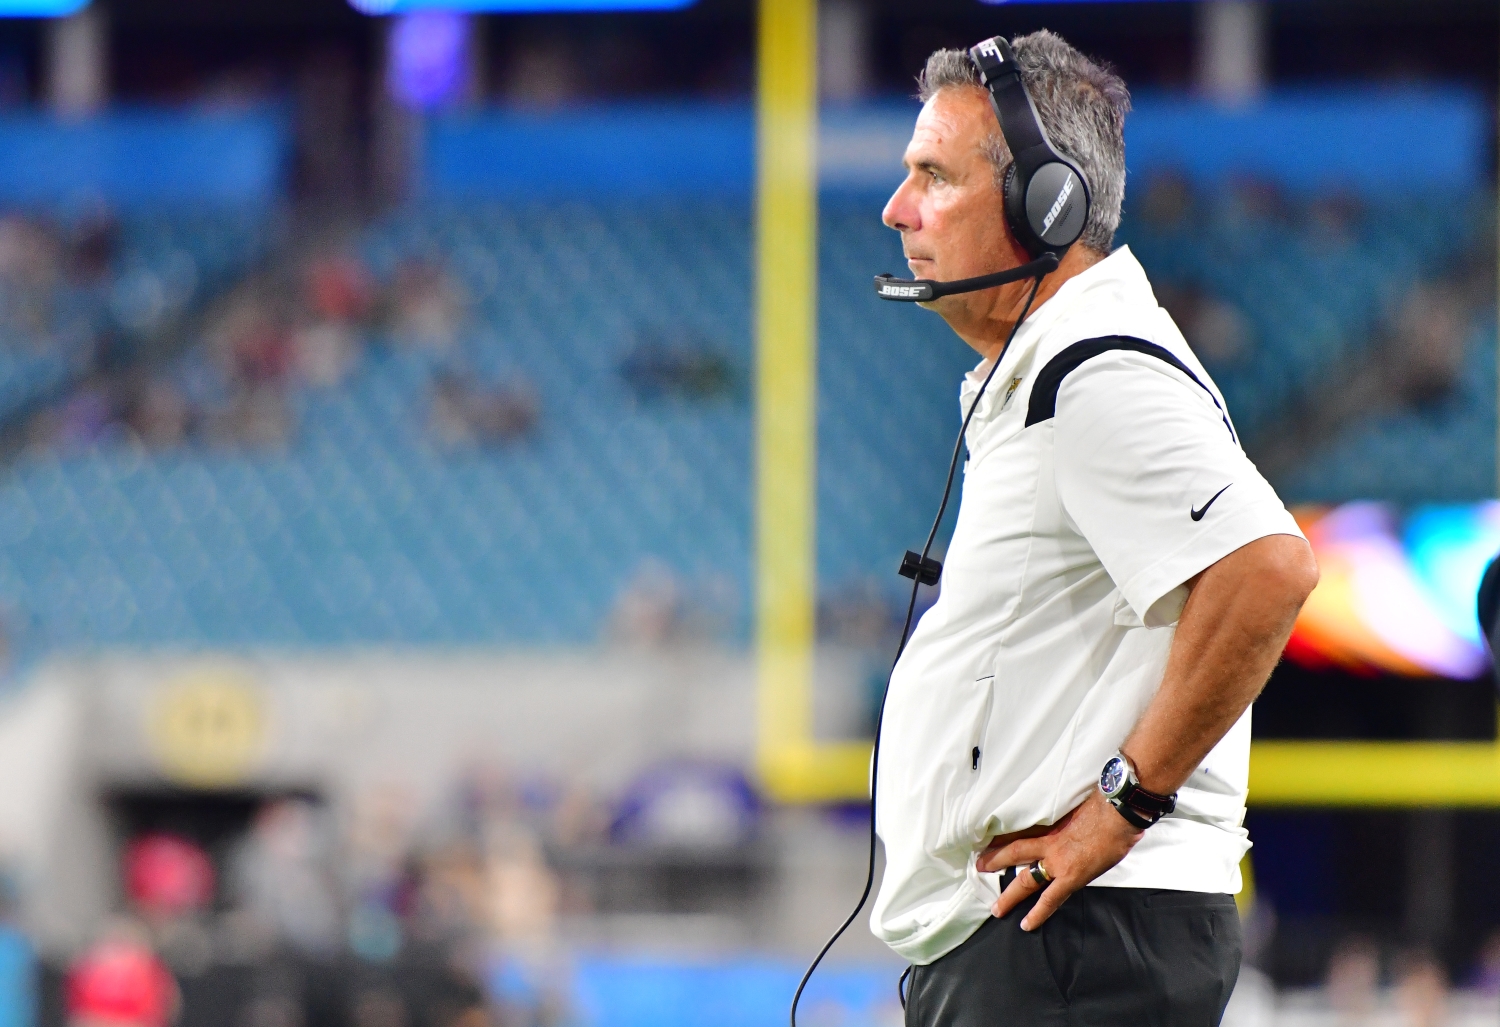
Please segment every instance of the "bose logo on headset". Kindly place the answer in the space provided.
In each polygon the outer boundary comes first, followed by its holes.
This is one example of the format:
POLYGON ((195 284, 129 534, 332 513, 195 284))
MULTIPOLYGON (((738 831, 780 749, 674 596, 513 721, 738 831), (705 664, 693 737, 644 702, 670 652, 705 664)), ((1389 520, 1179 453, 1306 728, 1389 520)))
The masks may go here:
POLYGON ((1049 231, 1056 218, 1066 203, 1073 191, 1075 179, 1074 175, 1070 172, 1057 198, 1044 219, 1042 233, 1043 237, 1049 231))
POLYGON ((904 286, 888 285, 882 285, 879 291, 882 296, 895 297, 920 297, 926 292, 926 285, 908 285, 904 286))
POLYGON ((1003 64, 1005 59, 993 38, 980 43, 976 48, 981 52, 991 57, 1003 64))

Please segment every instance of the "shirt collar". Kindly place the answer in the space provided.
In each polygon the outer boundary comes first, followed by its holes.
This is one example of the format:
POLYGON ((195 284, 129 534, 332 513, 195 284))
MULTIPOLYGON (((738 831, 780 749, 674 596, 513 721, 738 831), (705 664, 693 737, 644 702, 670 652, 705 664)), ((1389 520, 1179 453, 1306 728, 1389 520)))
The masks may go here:
MULTIPOLYGON (((1003 402, 1010 385, 1009 374, 1047 332, 1083 308, 1088 301, 1087 294, 1100 290, 1135 292, 1143 288, 1149 296, 1150 287, 1143 268, 1127 246, 1121 246, 1109 255, 1065 282, 1052 297, 1030 313, 1017 332, 1002 360, 1002 364, 974 415, 975 420, 987 419, 1003 402)), ((982 361, 966 374, 961 389, 962 413, 966 415, 973 400, 990 369, 986 361, 982 361)))

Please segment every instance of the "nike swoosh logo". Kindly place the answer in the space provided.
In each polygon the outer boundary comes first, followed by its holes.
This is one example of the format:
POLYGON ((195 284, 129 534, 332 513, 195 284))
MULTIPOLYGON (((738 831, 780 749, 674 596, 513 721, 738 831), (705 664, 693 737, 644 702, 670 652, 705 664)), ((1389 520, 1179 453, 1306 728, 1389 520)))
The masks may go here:
POLYGON ((1190 508, 1190 516, 1192 520, 1196 522, 1201 520, 1209 508, 1233 483, 1231 483, 1223 488, 1206 502, 1202 508, 1190 508))

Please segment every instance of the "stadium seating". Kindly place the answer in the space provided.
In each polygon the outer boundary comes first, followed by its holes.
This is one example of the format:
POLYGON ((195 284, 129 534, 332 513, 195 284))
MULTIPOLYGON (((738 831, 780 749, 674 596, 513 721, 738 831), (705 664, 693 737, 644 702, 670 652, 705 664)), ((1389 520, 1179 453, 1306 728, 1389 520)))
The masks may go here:
MULTIPOLYGON (((406 258, 443 264, 470 302, 451 347, 432 349, 373 334, 356 370, 340 387, 295 389, 295 437, 285 453, 239 453, 188 447, 154 456, 116 445, 71 458, 25 457, 0 485, 0 596, 46 645, 191 645, 389 643, 586 643, 601 637, 615 601, 648 562, 671 569, 690 597, 718 596, 732 638, 748 633, 752 474, 750 212, 742 201, 409 208, 371 224, 359 248, 376 278, 388 279, 406 258), (504 445, 443 449, 429 433, 433 380, 455 372, 480 383, 524 382, 541 400, 536 434, 504 445), (715 399, 638 398, 619 371, 632 348, 663 337, 719 354, 732 370, 733 388, 715 399)), ((879 224, 870 199, 825 202, 820 237, 818 571, 825 585, 871 580, 898 586, 893 570, 903 550, 920 544, 933 513, 959 417, 957 380, 976 358, 930 313, 873 298, 870 274, 903 269, 897 237, 879 224)), ((1123 233, 1156 279, 1190 281, 1245 308, 1254 332, 1251 358, 1217 373, 1243 433, 1251 435, 1365 346, 1396 285, 1437 268, 1464 244, 1464 213, 1377 206, 1346 242, 1318 240, 1315 231, 1208 217, 1206 230, 1168 232, 1129 225, 1123 233)), ((1455 470, 1466 452, 1495 449, 1493 327, 1476 332, 1469 389, 1437 415, 1386 418, 1343 439, 1292 483, 1294 498, 1422 497, 1494 475, 1493 465, 1455 470), (1421 446, 1451 454, 1451 462, 1401 459, 1421 446), (1384 468, 1405 464, 1395 485, 1384 468)), ((131 260, 158 270, 190 253, 200 281, 226 280, 261 228, 162 220, 129 231, 131 260)))
POLYGON ((1375 413, 1351 425, 1326 448, 1296 470, 1280 489, 1288 502, 1332 503, 1374 497, 1408 505, 1472 502, 1492 497, 1496 487, 1497 392, 1496 325, 1488 320, 1471 333, 1458 389, 1442 402, 1427 409, 1375 413))
MULTIPOLYGON (((0 423, 43 396, 51 395, 90 369, 105 336, 112 336, 111 345, 128 345, 160 328, 168 319, 224 285, 267 250, 275 221, 263 208, 222 210, 136 210, 121 216, 110 264, 96 280, 76 281, 65 275, 54 283, 22 289, 12 282, 0 281, 0 423), (44 322, 31 312, 37 305, 47 310, 44 322)), ((43 219, 70 229, 68 214, 43 219)))
POLYGON ((1405 197, 1375 203, 1348 234, 1330 234, 1319 225, 1249 220, 1224 212, 1205 211, 1172 230, 1158 230, 1127 220, 1117 241, 1129 243, 1156 282, 1188 282, 1234 304, 1246 314, 1251 327, 1251 358, 1226 366, 1209 366, 1242 433, 1251 438, 1290 404, 1315 397, 1341 362, 1357 356, 1376 338, 1375 327, 1408 282, 1435 274, 1479 236, 1477 226, 1491 223, 1489 198, 1465 195, 1412 202, 1405 197))

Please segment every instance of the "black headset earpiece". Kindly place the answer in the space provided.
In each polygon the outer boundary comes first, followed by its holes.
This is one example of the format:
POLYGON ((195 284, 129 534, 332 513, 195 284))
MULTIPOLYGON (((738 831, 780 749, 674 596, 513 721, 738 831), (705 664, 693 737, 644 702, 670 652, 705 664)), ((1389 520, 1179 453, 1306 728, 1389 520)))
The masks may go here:
POLYGON ((1047 137, 1032 100, 1026 90, 1013 51, 1008 41, 998 35, 971 48, 969 54, 989 95, 1012 159, 1003 183, 1004 213, 1014 235, 1033 258, 1049 252, 1060 258, 1081 235, 1086 225, 1091 199, 1088 183, 1079 169, 1056 151, 1047 137))

